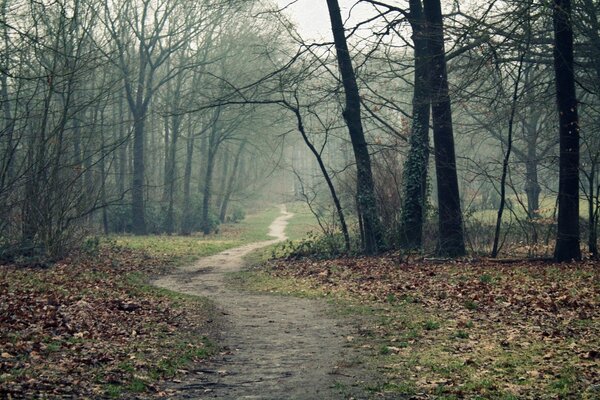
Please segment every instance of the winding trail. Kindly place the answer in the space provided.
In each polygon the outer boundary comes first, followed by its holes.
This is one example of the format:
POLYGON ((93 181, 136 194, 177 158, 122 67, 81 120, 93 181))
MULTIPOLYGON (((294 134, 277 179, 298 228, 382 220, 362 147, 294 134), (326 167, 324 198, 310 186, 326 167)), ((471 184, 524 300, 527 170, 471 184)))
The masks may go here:
POLYGON ((285 206, 281 206, 281 215, 269 226, 269 235, 275 239, 234 248, 200 260, 156 281, 155 285, 182 293, 204 296, 212 300, 227 318, 219 337, 220 343, 226 351, 215 359, 203 365, 203 369, 187 376, 185 381, 173 387, 175 395, 168 398, 189 399, 332 399, 356 398, 351 392, 359 390, 356 384, 362 374, 346 338, 353 332, 349 322, 327 315, 327 305, 324 301, 240 292, 227 287, 224 274, 241 270, 244 265, 242 257, 252 251, 286 239, 285 228, 293 214, 286 211, 285 206))

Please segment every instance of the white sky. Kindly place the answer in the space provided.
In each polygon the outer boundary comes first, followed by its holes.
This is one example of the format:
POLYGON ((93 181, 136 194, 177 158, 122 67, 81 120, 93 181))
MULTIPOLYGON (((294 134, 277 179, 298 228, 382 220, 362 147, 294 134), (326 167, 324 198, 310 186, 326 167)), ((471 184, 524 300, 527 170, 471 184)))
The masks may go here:
MULTIPOLYGON (((299 32, 305 39, 318 41, 319 40, 330 40, 332 36, 326 0, 297 0, 294 4, 294 0, 277 0, 277 4, 281 8, 288 6, 284 12, 289 16, 292 21, 296 23, 299 32)), ((347 28, 357 21, 365 19, 372 15, 372 6, 365 4, 359 4, 353 8, 351 18, 346 26, 347 28)), ((356 0, 339 0, 343 21, 347 19, 351 8, 356 2, 356 0)))

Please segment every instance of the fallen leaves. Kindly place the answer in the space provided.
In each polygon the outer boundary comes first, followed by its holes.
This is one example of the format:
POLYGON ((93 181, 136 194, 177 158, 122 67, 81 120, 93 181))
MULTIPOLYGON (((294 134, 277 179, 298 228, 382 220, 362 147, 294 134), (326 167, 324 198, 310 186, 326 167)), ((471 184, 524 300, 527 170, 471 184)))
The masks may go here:
POLYGON ((77 397, 113 396, 125 391, 157 391, 156 381, 176 373, 175 366, 206 355, 210 351, 202 340, 202 327, 199 321, 204 321, 208 312, 207 305, 197 301, 183 302, 143 286, 141 277, 163 270, 167 260, 147 257, 143 252, 107 246, 94 258, 84 257, 66 260, 47 269, 0 266, 0 398, 30 398, 72 396, 77 397))
POLYGON ((524 261, 505 263, 488 260, 425 261, 399 262, 399 257, 390 254, 376 257, 358 257, 319 261, 311 260, 277 260, 270 263, 267 272, 281 279, 293 279, 300 286, 318 290, 372 308, 376 323, 363 329, 368 332, 358 346, 381 350, 376 354, 389 379, 389 386, 404 394, 444 395, 461 397, 484 396, 515 396, 519 398, 593 398, 593 389, 600 387, 600 356, 600 264, 589 261, 573 264, 557 264, 524 261))

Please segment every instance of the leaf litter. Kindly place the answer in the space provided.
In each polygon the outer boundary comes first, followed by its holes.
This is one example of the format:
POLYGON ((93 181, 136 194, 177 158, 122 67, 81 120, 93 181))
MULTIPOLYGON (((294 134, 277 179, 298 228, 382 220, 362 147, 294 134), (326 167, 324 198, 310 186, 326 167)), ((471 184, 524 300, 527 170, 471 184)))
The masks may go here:
POLYGON ((372 315, 364 321, 362 340, 357 345, 373 349, 374 364, 386 375, 387 383, 373 390, 381 392, 391 391, 418 398, 568 398, 600 399, 600 263, 591 261, 568 264, 556 264, 538 261, 518 260, 509 263, 490 260, 401 260, 398 255, 392 253, 376 257, 352 257, 327 260, 276 260, 269 263, 266 270, 270 275, 297 282, 299 288, 318 289, 327 296, 342 298, 352 303, 356 313, 367 308, 372 315))
POLYGON ((213 351, 205 325, 212 311, 209 304, 198 299, 170 294, 144 285, 144 277, 167 269, 172 260, 167 257, 150 257, 141 251, 112 246, 101 246, 99 253, 93 256, 82 255, 64 260, 47 269, 10 265, 0 266, 0 398, 118 397, 139 398, 161 395, 160 381, 181 374, 187 362, 204 358, 213 351))

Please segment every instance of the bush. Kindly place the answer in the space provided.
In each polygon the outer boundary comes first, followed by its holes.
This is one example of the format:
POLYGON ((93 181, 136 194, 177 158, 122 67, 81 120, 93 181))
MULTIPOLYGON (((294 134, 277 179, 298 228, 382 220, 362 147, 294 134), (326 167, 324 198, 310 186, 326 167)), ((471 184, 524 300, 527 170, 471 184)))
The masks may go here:
POLYGON ((231 215, 230 220, 231 222, 236 223, 240 222, 245 219, 246 214, 244 209, 240 207, 236 207, 231 215))
POLYGON ((309 231, 306 238, 296 241, 286 241, 274 250, 274 257, 278 255, 288 257, 293 259, 307 257, 322 259, 334 258, 339 256, 345 254, 345 246, 343 234, 338 233, 323 235, 319 235, 309 231))
POLYGON ((108 207, 109 230, 112 232, 117 232, 121 233, 131 231, 131 206, 122 204, 108 207))
POLYGON ((208 219, 205 224, 202 220, 200 224, 202 229, 200 230, 205 230, 209 232, 210 233, 217 233, 219 232, 220 220, 218 215, 213 212, 209 212, 208 217, 208 219))

